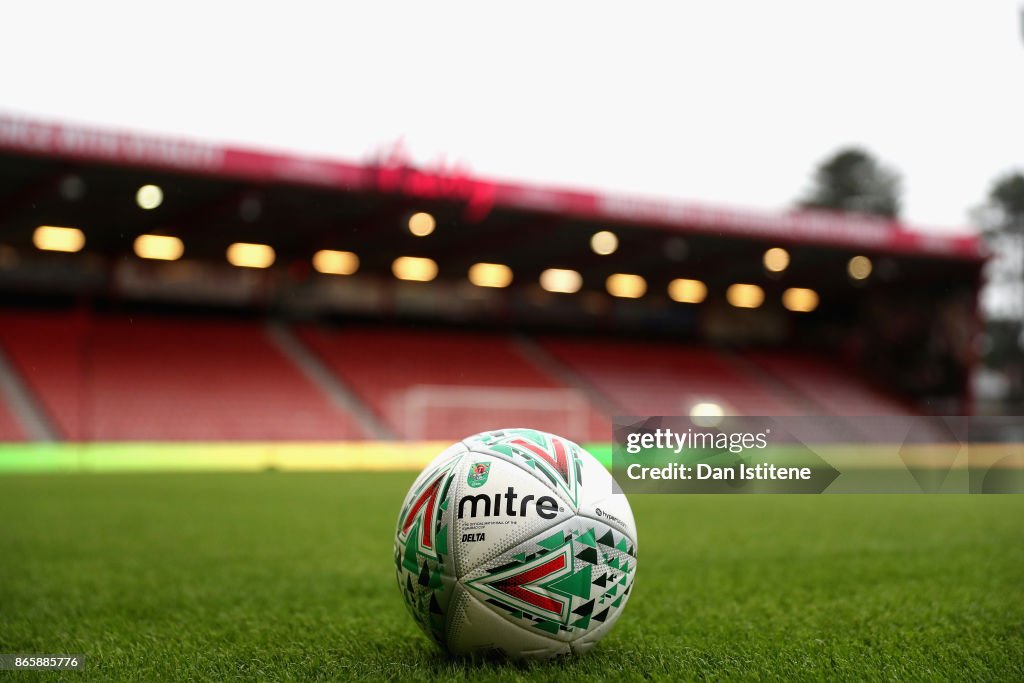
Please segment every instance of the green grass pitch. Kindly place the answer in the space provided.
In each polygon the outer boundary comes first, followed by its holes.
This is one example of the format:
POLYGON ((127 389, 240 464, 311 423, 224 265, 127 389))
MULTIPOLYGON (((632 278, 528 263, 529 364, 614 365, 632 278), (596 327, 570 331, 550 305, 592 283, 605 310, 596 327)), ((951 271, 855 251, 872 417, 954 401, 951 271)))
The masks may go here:
POLYGON ((534 664, 452 661, 432 647, 406 614, 393 577, 391 541, 396 513, 413 473, 261 474, 193 474, 15 475, 0 478, 0 653, 86 653, 87 672, 3 672, 0 677, 27 680, 249 680, 340 679, 461 680, 802 679, 1024 680, 1024 496, 633 496, 640 539, 637 585, 618 625, 594 651, 582 658, 534 664))

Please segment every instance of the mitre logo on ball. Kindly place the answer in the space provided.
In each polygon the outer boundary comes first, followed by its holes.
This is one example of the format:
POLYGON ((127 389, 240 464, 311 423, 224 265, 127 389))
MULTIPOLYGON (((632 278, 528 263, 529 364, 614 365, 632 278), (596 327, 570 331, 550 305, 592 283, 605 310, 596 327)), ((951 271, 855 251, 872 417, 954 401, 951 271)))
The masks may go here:
POLYGON ((502 653, 511 657, 547 658, 585 652, 610 630, 621 614, 633 586, 637 565, 637 537, 632 512, 624 494, 615 493, 611 474, 579 445, 557 436, 529 429, 507 429, 477 434, 444 450, 416 479, 402 506, 396 531, 395 556, 397 582, 412 617, 433 640, 453 654, 502 653))
POLYGON ((493 507, 491 497, 483 494, 462 496, 459 501, 458 510, 458 518, 462 519, 466 514, 467 508, 471 517, 477 517, 479 510, 482 517, 499 516, 504 515, 514 517, 518 515, 524 517, 528 515, 531 509, 535 509, 535 513, 544 519, 553 519, 558 509, 557 502, 550 496, 542 496, 536 499, 534 506, 530 508, 535 496, 531 495, 522 496, 521 502, 516 502, 520 497, 516 492, 514 488, 509 486, 504 493, 496 493, 493 497, 493 507))

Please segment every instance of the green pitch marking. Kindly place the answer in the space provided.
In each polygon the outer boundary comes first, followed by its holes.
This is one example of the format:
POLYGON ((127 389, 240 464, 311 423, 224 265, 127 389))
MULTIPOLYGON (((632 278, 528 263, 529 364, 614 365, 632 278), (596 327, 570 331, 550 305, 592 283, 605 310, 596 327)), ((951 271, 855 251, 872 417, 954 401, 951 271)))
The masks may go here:
MULTIPOLYGON (((338 442, 334 443, 258 442, 247 443, 161 442, 127 443, 72 443, 44 444, 0 443, 0 473, 49 472, 160 471, 261 471, 265 470, 340 471, 419 470, 449 445, 444 442, 338 442)), ((586 447, 606 466, 611 466, 611 444, 590 444, 586 447)))

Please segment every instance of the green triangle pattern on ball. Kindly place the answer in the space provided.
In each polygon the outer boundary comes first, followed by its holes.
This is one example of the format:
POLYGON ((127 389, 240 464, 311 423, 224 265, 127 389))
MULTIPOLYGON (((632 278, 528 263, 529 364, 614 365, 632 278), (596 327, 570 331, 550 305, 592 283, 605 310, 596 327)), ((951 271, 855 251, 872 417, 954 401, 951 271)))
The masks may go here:
POLYGON ((565 540, 561 531, 560 531, 538 542, 538 545, 549 550, 553 550, 564 545, 565 540))
POLYGON ((583 598, 590 598, 591 574, 591 567, 588 563, 583 569, 572 574, 554 583, 550 584, 549 588, 583 598))
POLYGON ((436 544, 437 552, 441 555, 448 555, 448 526, 446 525, 441 528, 436 537, 436 544))
POLYGON ((583 629, 589 628, 588 627, 591 619, 590 615, 588 615, 575 620, 577 621, 572 622, 571 626, 576 627, 583 629))
POLYGON ((577 539, 580 543, 584 544, 593 548, 595 548, 597 544, 595 537, 595 532, 592 527, 585 532, 579 535, 577 539))
POLYGON ((545 619, 541 619, 535 623, 535 627, 551 634, 554 634, 558 632, 560 626, 557 622, 551 621, 545 619))

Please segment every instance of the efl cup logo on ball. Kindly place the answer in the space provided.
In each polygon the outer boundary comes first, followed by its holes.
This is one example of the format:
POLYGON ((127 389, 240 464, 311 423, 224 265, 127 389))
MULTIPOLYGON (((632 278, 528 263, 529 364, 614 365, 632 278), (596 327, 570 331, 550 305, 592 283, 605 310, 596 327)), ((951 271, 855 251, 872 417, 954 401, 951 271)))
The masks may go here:
POLYGON ((560 437, 530 429, 508 429, 478 434, 448 448, 423 470, 407 495, 397 523, 395 551, 398 584, 411 615, 430 638, 454 654, 499 652, 511 657, 547 658, 585 652, 606 634, 620 616, 630 594, 637 567, 637 537, 631 509, 624 495, 613 493, 612 476, 596 459, 576 444, 560 437))
POLYGON ((482 462, 480 463, 475 463, 470 467, 470 471, 467 479, 467 483, 470 487, 477 488, 486 483, 488 474, 489 473, 490 463, 486 462, 482 462))

